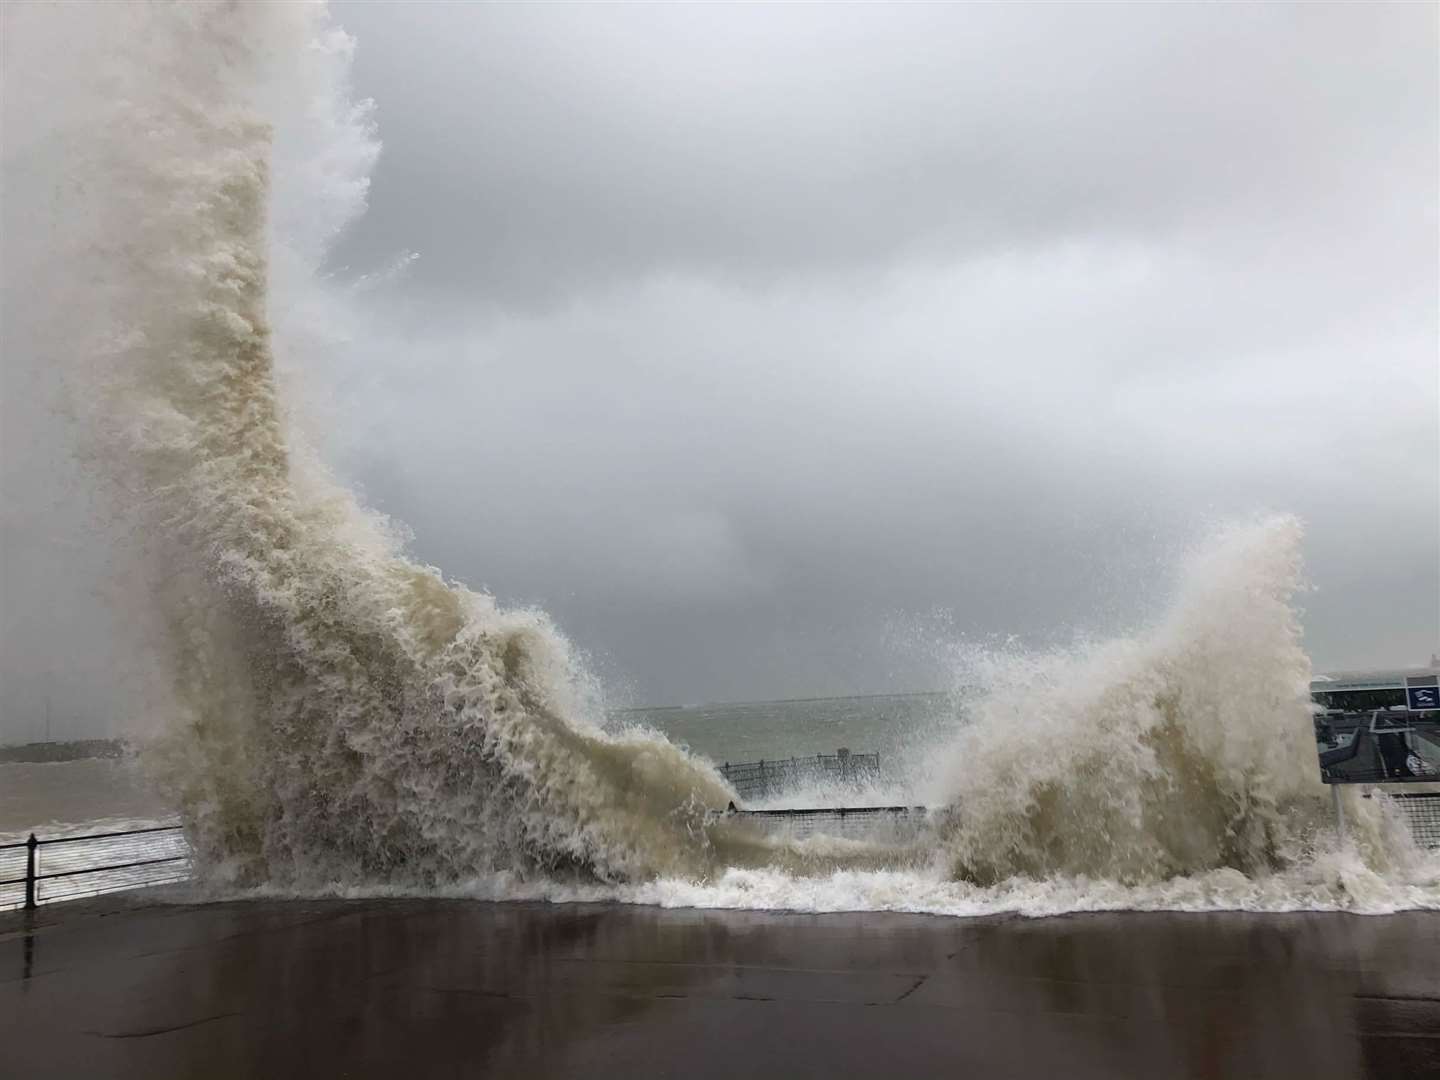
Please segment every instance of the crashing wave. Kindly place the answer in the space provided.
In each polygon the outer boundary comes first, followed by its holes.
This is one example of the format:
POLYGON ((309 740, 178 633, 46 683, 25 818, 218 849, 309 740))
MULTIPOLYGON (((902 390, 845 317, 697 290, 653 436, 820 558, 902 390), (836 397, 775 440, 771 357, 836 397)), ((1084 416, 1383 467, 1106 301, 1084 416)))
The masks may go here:
MULTIPOLYGON (((713 768, 651 733, 602 731, 575 653, 542 612, 509 610, 407 558, 388 526, 315 466, 281 406, 268 308, 277 241, 268 224, 275 72, 288 64, 344 64, 344 41, 320 7, 232 3, 29 11, 26 21, 58 20, 72 56, 96 61, 65 84, 51 141, 11 136, 21 160, 58 152, 67 178, 47 288, 78 275, 88 287, 52 318, 34 318, 36 354, 65 365, 91 458, 144 538, 135 592, 160 623, 172 722, 152 754, 179 802, 200 871, 208 880, 302 891, 337 888, 463 889, 672 902, 828 907, 840 895, 862 906, 994 910, 1012 896, 1091 896, 1097 905, 1159 897, 1343 895, 1346 881, 1381 881, 1397 849, 1379 812, 1355 813, 1361 871, 1328 851, 1307 700, 1308 669, 1291 600, 1300 583, 1300 525, 1283 517, 1226 530, 1190 560, 1173 610, 1153 632, 1057 656, 979 658, 986 694, 971 702, 928 794, 943 809, 927 839, 899 846, 775 841, 708 814, 734 797, 713 768)), ((1440 890, 1432 873, 1396 875, 1409 903, 1435 903, 1440 890)), ((347 215, 330 213, 306 243, 320 249, 347 215)))

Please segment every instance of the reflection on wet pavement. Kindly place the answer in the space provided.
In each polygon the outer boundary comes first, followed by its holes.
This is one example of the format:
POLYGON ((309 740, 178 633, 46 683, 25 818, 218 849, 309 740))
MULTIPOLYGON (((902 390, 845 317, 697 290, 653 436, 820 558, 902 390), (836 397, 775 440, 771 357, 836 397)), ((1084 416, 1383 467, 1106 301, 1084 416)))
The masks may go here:
POLYGON ((0 915, 0 1042, 16 1076, 206 1077, 675 1075, 684 1077, 893 1075, 1227 1077, 1415 1077, 1440 1072, 1440 916, 1110 914, 1038 920, 969 920, 885 914, 815 915, 431 900, 263 901, 147 907, 114 900, 58 906, 37 916, 0 915))

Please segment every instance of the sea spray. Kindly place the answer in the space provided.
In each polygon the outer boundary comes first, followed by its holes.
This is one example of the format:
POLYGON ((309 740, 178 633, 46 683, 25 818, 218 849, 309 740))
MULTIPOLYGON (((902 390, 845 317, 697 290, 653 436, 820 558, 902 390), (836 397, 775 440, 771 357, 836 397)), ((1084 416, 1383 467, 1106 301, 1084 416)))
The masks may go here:
MULTIPOLYGON (((202 874, 241 882, 440 881, 497 869, 610 879, 706 870, 711 854, 704 815, 732 795, 712 769, 653 735, 606 736, 576 708, 576 663, 568 645, 540 612, 500 610, 494 601, 407 559, 345 491, 308 477, 299 498, 287 427, 277 400, 268 305, 268 168, 271 134, 256 88, 279 55, 303 60, 325 21, 322 10, 284 5, 157 5, 118 15, 122 53, 106 57, 88 123, 81 108, 66 137, 84 142, 88 185, 75 201, 95 230, 80 271, 102 284, 86 316, 94 328, 73 343, 84 359, 74 384, 94 463, 124 497, 145 540, 146 576, 165 623, 176 717, 157 751, 179 800, 202 874)), ((89 9, 55 14, 78 24, 90 19, 89 9)))
POLYGON ((941 845, 955 875, 989 884, 1015 876, 1089 875, 1124 882, 1152 882, 1226 867, 1250 874, 1270 872, 1296 859, 1324 816, 1324 790, 1318 779, 1308 692, 1310 671, 1292 601, 1302 586, 1300 522, 1281 516, 1223 527, 1187 557, 1173 604, 1159 625, 1143 634, 1044 655, 983 655, 970 665, 969 678, 985 688, 970 704, 970 721, 951 748, 934 795, 950 808, 941 845))

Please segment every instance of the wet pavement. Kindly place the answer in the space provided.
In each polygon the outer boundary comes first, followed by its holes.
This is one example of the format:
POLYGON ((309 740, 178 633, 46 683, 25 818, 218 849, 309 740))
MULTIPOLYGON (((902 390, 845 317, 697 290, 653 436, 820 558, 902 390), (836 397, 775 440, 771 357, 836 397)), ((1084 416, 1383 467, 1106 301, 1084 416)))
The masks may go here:
POLYGON ((0 915, 0 1077, 257 1077, 772 1077, 1198 1077, 1440 1077, 1440 914, 1346 915, 1124 914, 973 920, 889 914, 814 915, 433 900, 259 901, 162 906, 114 898, 0 915))

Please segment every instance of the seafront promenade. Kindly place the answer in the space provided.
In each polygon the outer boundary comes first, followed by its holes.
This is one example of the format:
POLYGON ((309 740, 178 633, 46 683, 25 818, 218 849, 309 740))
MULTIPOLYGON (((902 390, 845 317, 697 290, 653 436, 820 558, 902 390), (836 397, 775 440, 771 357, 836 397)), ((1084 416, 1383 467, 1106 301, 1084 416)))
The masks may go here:
POLYGON ((968 920, 880 913, 818 915, 440 900, 260 901, 168 905, 126 894, 0 916, 0 1072, 13 1077, 264 1077, 799 1077, 1186 1077, 1405 1078, 1440 1072, 1440 915, 1117 914, 968 920))

